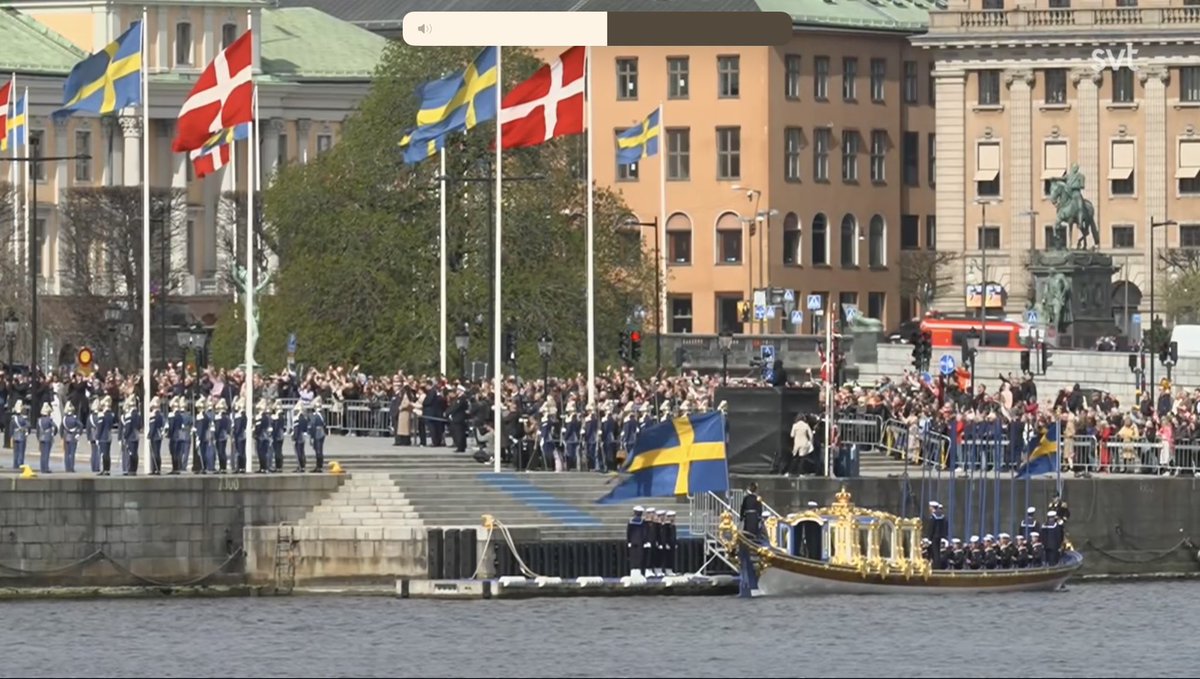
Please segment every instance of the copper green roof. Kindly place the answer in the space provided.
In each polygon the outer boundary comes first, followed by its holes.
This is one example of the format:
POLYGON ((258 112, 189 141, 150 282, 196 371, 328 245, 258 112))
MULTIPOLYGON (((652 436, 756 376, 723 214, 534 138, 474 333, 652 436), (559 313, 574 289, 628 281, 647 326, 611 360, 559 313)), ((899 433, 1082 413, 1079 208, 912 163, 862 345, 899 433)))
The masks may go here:
POLYGON ((294 8, 264 9, 262 15, 261 65, 264 73, 286 80, 354 80, 372 77, 388 39, 311 8, 295 7, 294 8))
POLYGON ((924 32, 929 24, 928 13, 937 9, 936 0, 755 0, 762 11, 779 11, 791 14, 795 26, 819 28, 832 28, 913 33, 924 32))
POLYGON ((13 72, 38 75, 67 75, 73 66, 87 56, 65 38, 28 17, 10 9, 0 9, 0 72, 13 72))

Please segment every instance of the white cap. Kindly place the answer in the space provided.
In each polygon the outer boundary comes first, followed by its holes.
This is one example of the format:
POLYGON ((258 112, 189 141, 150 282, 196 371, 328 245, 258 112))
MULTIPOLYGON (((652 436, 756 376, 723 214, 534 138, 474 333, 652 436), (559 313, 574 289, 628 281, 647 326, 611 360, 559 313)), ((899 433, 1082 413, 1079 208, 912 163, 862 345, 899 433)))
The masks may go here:
POLYGON ((667 517, 672 517, 676 516, 676 512, 674 511, 667 511, 666 514, 667 517))
POLYGON ((1036 508, 1031 506, 1027 508, 1027 514, 1035 514, 1036 512, 1036 508))
POLYGON ((961 540, 958 538, 953 538, 951 541, 952 544, 961 544, 961 540))
POLYGON ((644 508, 640 505, 633 507, 633 512, 640 512, 638 513, 644 512, 644 508))
POLYGON ((921 540, 921 544, 926 545, 930 544, 930 540, 928 538, 924 538, 921 540))
POLYGON ((936 501, 932 501, 932 500, 928 503, 930 507, 936 507, 940 504, 936 501))
POLYGON ((659 516, 664 516, 667 514, 666 510, 662 509, 658 509, 655 513, 659 516))
POLYGON ((987 534, 983 537, 985 541, 993 541, 995 537, 991 534, 987 534))
POLYGON ((653 513, 656 511, 654 507, 648 507, 644 510, 649 513, 653 513))
POLYGON ((999 536, 1000 539, 1009 539, 1011 538, 1010 534, 1006 533, 1001 533, 999 536))
POLYGON ((977 535, 972 535, 969 541, 973 543, 979 541, 979 536, 977 535))
POLYGON ((1046 513, 1048 518, 1052 518, 1057 516, 1057 512, 1053 510, 1050 511, 1046 513))
POLYGON ((1033 537, 1040 537, 1040 533, 1035 531, 1036 532, 1031 532, 1030 536, 1033 537))
POLYGON ((807 507, 812 508, 816 508, 820 505, 815 501, 808 501, 807 503, 807 507))

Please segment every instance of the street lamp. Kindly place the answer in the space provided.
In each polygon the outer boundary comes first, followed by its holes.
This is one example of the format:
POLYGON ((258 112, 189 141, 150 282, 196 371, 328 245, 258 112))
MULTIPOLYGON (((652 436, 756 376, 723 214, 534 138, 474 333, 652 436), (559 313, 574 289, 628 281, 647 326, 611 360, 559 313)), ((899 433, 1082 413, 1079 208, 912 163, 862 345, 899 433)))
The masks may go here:
POLYGON ((725 331, 718 335, 719 346, 722 356, 722 382, 723 386, 727 386, 728 370, 728 357, 732 350, 733 336, 731 332, 725 331))
POLYGON ((980 305, 981 332, 986 346, 986 310, 988 287, 988 280, 986 262, 987 243, 986 236, 988 226, 986 218, 986 207, 996 201, 986 198, 976 198, 975 202, 980 205, 982 210, 981 225, 977 236, 981 253, 981 282, 980 305))
POLYGON ((7 348, 7 363, 10 367, 14 360, 13 356, 16 337, 19 327, 19 321, 13 310, 9 309, 4 320, 4 329, 7 348))
POLYGON ((660 233, 658 217, 656 217, 650 222, 640 222, 633 218, 626 219, 622 224, 627 227, 651 227, 654 231, 654 254, 656 266, 655 281, 655 298, 656 318, 655 349, 656 371, 661 370, 661 358, 662 334, 664 329, 665 303, 662 296, 661 281, 665 274, 663 270, 660 249, 660 233))
POLYGON ((543 364, 543 387, 546 397, 549 398, 548 372, 548 368, 554 347, 554 341, 548 333, 543 333, 539 338, 537 342, 537 348, 543 364))
POLYGON ((104 317, 109 335, 111 336, 112 346, 113 364, 119 363, 117 357, 119 356, 118 345, 118 336, 119 324, 122 314, 122 310, 115 302, 105 308, 104 313, 104 317))
POLYGON ((971 390, 971 397, 973 397, 975 392, 975 368, 976 358, 981 338, 980 332, 976 329, 972 328, 966 335, 964 339, 965 353, 964 358, 969 361, 971 374, 970 388, 971 390))
MULTIPOLYGON (((1155 243, 1155 238, 1154 229, 1161 227, 1167 227, 1178 223, 1174 220, 1165 220, 1157 223, 1152 216, 1150 223, 1150 246, 1149 250, 1150 262, 1150 327, 1152 331, 1155 326, 1154 324, 1155 318, 1155 304, 1156 300, 1155 287, 1155 271, 1157 268, 1154 251, 1155 243)), ((1149 369, 1149 385, 1155 385, 1155 361, 1151 359, 1149 369)), ((1143 351, 1147 350, 1144 341, 1142 344, 1143 351)))
POLYGON ((460 367, 461 365, 460 379, 466 381, 466 366, 467 354, 470 343, 469 327, 464 322, 454 339, 455 345, 459 352, 460 356, 460 367))

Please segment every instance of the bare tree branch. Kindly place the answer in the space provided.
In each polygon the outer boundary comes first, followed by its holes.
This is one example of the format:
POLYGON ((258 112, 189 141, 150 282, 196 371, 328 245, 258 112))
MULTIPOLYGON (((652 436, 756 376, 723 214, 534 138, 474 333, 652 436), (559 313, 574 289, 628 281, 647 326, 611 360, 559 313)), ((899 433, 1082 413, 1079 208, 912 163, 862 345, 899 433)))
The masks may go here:
MULTIPOLYGON (((244 191, 223 193, 218 203, 217 218, 220 225, 234 223, 236 229, 218 228, 219 236, 218 246, 220 254, 219 261, 229 262, 228 266, 217 274, 231 287, 235 287, 234 271, 236 265, 245 266, 245 251, 247 216, 247 197, 244 191)), ((278 252, 274 230, 263 224, 262 193, 255 193, 255 211, 258 215, 255 226, 256 245, 255 260, 255 280, 260 280, 267 273, 270 254, 278 252)))
POLYGON ((952 277, 948 272, 949 266, 959 257, 958 253, 939 250, 906 250, 901 252, 901 268, 900 295, 916 299, 927 309, 931 305, 933 300, 948 292, 952 282, 952 277))

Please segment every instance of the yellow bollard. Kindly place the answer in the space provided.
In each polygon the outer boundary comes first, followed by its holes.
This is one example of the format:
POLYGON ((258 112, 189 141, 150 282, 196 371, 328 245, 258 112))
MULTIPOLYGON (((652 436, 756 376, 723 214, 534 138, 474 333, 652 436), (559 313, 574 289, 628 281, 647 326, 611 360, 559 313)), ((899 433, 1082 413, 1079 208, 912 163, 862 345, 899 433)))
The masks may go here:
POLYGON ((28 479, 37 478, 37 474, 30 465, 22 465, 22 469, 21 473, 20 478, 24 479, 28 479))

